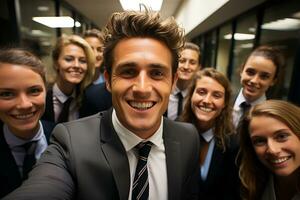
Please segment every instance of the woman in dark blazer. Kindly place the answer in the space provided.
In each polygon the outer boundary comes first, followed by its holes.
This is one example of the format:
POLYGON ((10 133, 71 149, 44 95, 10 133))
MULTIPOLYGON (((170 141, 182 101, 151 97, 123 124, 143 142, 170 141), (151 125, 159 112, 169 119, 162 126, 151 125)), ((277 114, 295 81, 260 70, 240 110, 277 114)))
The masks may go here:
POLYGON ((91 48, 85 40, 79 36, 75 35, 71 35, 69 36, 62 36, 57 42, 52 54, 53 66, 56 73, 56 77, 55 81, 48 90, 46 101, 46 110, 42 118, 43 119, 57 123, 59 123, 77 119, 81 116, 80 112, 84 90, 93 80, 95 57, 91 48))
POLYGON ((28 173, 31 169, 35 162, 41 155, 48 145, 49 137, 54 126, 51 122, 41 121, 40 119, 45 109, 45 101, 46 93, 44 67, 41 61, 32 54, 26 51, 17 49, 0 50, 0 158, 1 162, 0 169, 0 198, 12 191, 16 188, 21 185, 22 181, 28 177, 28 173))
POLYGON ((239 199, 239 187, 238 170, 235 164, 235 158, 237 151, 237 144, 232 136, 233 130, 230 101, 231 93, 230 84, 228 80, 223 74, 212 68, 206 68, 197 73, 191 85, 187 98, 185 108, 179 120, 186 122, 193 123, 196 127, 200 136, 200 163, 199 192, 199 199, 216 200, 225 199, 223 200, 239 199))

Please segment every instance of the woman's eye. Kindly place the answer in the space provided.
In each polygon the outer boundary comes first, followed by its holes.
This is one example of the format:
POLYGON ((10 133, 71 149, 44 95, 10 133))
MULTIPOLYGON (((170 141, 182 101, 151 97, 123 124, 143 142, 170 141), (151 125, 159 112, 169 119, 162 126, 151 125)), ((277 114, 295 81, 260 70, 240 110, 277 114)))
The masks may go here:
POLYGON ((256 138, 252 139, 252 142, 253 146, 262 146, 266 144, 266 140, 262 138, 256 138))
POLYGON ((0 92, 0 98, 3 99, 8 99, 14 96, 14 93, 9 91, 4 91, 0 92))
POLYGON ((277 141, 282 142, 286 141, 289 135, 288 133, 278 133, 280 134, 276 135, 276 137, 275 137, 277 141))
POLYGON ((43 88, 36 87, 38 88, 31 88, 29 91, 30 94, 35 95, 39 95, 43 90, 43 88))

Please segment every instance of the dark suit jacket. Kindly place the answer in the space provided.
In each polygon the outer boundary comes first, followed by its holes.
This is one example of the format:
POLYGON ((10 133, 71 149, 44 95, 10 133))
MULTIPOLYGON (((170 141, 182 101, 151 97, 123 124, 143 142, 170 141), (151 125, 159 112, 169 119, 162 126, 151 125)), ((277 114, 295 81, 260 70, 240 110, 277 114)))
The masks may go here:
POLYGON ((227 148, 224 153, 216 144, 214 147, 211 161, 210 166, 207 178, 204 182, 199 176, 199 199, 204 200, 233 200, 240 199, 239 191, 240 187, 238 175, 238 169, 235 164, 235 160, 238 149, 237 141, 232 137, 227 142, 227 148))
MULTIPOLYGON (((6 141, 4 137, 3 130, 3 124, 4 123, 0 122, 0 158, 1 162, 0 167, 0 198, 4 196, 15 189, 20 186, 23 180, 22 179, 17 166, 14 158, 6 141)), ((46 122, 42 121, 44 132, 45 135, 48 142, 49 142, 49 140, 50 134, 55 125, 48 122, 46 122)))
MULTIPOLYGON (((130 185, 130 179, 129 164, 125 149, 122 144, 113 127, 111 119, 112 110, 75 121, 57 125, 52 134, 52 143, 45 152, 35 167, 29 175, 29 179, 19 188, 5 199, 26 199, 31 200, 52 199, 109 200, 115 199, 128 200, 130 185)), ((164 118, 163 133, 163 137, 165 148, 167 169, 168 187, 168 198, 171 200, 178 200, 191 198, 197 188, 197 181, 199 174, 199 138, 196 130, 192 125, 183 123, 173 122, 164 118)))
POLYGON ((89 116, 108 109, 112 106, 112 100, 111 93, 107 90, 105 82, 104 83, 98 84, 92 84, 88 87, 86 88, 83 99, 82 103, 81 112, 81 116, 79 117, 84 117, 89 116))

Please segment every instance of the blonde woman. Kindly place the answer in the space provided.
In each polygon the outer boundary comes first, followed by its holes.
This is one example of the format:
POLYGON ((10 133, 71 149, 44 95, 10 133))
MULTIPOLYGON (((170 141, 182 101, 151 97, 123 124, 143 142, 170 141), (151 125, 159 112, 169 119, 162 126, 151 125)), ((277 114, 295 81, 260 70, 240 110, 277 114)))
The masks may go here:
POLYGON ((94 63, 95 58, 92 50, 88 43, 82 38, 75 35, 70 36, 63 36, 59 38, 53 51, 52 57, 53 59, 53 66, 57 74, 55 82, 47 92, 46 107, 46 111, 42 119, 44 119, 58 123, 64 122, 77 119, 80 117, 80 111, 82 98, 84 89, 93 81, 94 63))

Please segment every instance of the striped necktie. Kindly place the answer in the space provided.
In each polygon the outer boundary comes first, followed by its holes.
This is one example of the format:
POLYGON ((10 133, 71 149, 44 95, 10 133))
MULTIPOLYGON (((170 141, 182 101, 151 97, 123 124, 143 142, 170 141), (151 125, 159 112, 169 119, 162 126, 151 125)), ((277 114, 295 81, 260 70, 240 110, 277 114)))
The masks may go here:
POLYGON ((149 183, 148 178, 147 161, 149 153, 151 149, 152 143, 148 141, 149 142, 142 142, 138 144, 135 148, 137 148, 139 156, 137 165, 133 184, 132 189, 132 200, 147 200, 149 197, 149 183))

